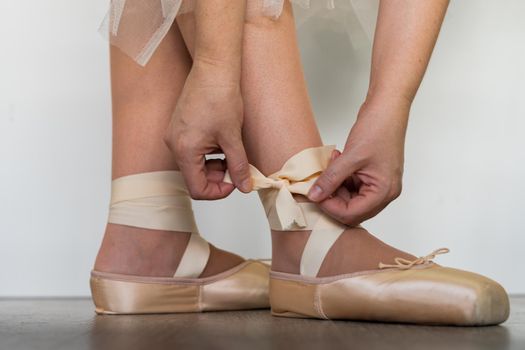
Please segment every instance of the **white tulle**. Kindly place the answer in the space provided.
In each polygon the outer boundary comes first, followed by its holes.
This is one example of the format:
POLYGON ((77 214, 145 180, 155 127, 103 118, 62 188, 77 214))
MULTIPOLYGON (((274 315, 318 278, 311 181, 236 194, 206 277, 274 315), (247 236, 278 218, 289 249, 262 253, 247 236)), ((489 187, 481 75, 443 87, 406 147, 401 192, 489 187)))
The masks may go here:
MULTIPOLYGON (((176 16, 193 10, 196 0, 111 0, 110 8, 100 28, 100 32, 109 38, 110 43, 118 47, 141 65, 145 65, 149 60, 175 20, 176 16)), ((331 20, 334 24, 333 29, 347 32, 354 47, 370 41, 373 35, 377 13, 378 0, 247 0, 249 11, 276 19, 281 15, 285 1, 290 1, 302 9, 298 9, 296 19, 298 26, 304 23, 314 16, 321 16, 331 20)))

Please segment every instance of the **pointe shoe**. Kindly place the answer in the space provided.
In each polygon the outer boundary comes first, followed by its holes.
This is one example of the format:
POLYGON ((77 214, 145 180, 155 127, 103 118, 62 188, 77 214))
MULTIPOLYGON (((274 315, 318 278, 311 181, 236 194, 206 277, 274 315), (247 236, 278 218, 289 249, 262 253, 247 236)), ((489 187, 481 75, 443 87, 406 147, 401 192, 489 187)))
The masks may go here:
POLYGON ((268 294, 268 278, 269 266, 257 260, 248 260, 235 267, 216 275, 204 278, 192 278, 176 277, 170 278, 133 276, 92 271, 90 283, 96 312, 100 314, 134 314, 169 313, 261 309, 269 307, 268 294))
POLYGON ((296 275, 271 271, 270 284, 270 300, 272 314, 276 316, 295 317, 306 317, 324 319, 341 319, 371 321, 440 325, 472 326, 495 325, 503 322, 509 317, 509 302, 507 294, 501 285, 486 277, 470 272, 440 266, 430 261, 429 257, 419 259, 409 267, 401 265, 396 267, 321 278, 317 277, 296 275))
POLYGON ((210 253, 209 243, 199 235, 194 219, 190 201, 181 174, 175 171, 161 171, 127 176, 114 180, 112 186, 112 202, 108 221, 112 223, 145 228, 185 232, 192 232, 186 249, 173 277, 152 277, 118 274, 96 271, 91 272, 90 284, 96 312, 100 314, 138 314, 260 309, 269 307, 268 289, 269 281, 269 265, 259 260, 247 260, 236 266, 219 274, 203 278, 199 278, 208 261, 210 253))
MULTIPOLYGON (((339 319, 390 322, 470 326, 499 324, 505 321, 509 314, 509 300, 506 292, 499 284, 486 277, 469 272, 440 266, 431 261, 436 255, 449 251, 443 249, 411 262, 397 257, 395 265, 380 264, 376 270, 326 277, 316 277, 330 248, 347 227, 327 216, 314 203, 297 203, 291 193, 306 195, 320 173, 327 167, 334 146, 325 146, 306 149, 290 158, 278 172, 266 177, 254 167, 250 167, 254 189, 258 191, 272 229, 281 231, 294 230, 306 230, 311 231, 301 258, 299 275, 270 271, 270 301, 272 314, 276 316, 328 319, 339 319)), ((225 181, 231 182, 227 175, 225 181)))

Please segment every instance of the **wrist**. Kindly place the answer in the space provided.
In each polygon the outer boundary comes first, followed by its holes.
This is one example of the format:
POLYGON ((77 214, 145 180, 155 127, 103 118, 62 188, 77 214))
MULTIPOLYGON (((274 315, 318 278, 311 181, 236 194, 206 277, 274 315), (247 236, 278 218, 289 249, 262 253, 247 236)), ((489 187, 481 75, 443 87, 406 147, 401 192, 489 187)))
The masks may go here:
POLYGON ((409 111, 411 107, 413 99, 411 98, 409 94, 405 94, 401 92, 397 92, 391 91, 384 89, 369 89, 365 100, 363 104, 363 107, 375 109, 383 109, 385 108, 399 110, 404 110, 409 111))
POLYGON ((395 134, 404 135, 406 132, 411 105, 411 103, 405 99, 390 95, 371 95, 369 94, 360 108, 357 118, 357 120, 366 123, 373 123, 377 128, 382 129, 389 130, 395 134))
POLYGON ((239 85, 241 77, 241 64, 240 59, 236 58, 228 59, 227 58, 219 59, 212 58, 200 55, 196 55, 194 59, 191 71, 193 77, 197 78, 202 81, 206 81, 211 84, 216 85, 239 85))

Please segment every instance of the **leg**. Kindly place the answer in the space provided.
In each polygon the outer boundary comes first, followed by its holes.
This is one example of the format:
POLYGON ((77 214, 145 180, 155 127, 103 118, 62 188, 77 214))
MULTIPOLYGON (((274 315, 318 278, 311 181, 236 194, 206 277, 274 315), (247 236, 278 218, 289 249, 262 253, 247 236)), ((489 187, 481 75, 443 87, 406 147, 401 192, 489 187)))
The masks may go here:
MULTIPOLYGON (((111 47, 111 69, 113 112, 113 179, 123 176, 139 173, 163 170, 178 170, 172 157, 162 138, 191 65, 191 59, 183 42, 177 24, 173 26, 146 67, 142 68, 116 48, 111 47)), ((104 238, 94 268, 99 271, 138 275, 163 276, 173 276, 190 237, 189 233, 146 229, 122 225, 108 224, 104 238)), ((220 250, 211 246, 211 255, 202 277, 218 273, 236 265, 243 261, 240 257, 220 250)))
MULTIPOLYGON (((303 149, 322 145, 311 107, 302 70, 295 32, 295 26, 290 2, 286 1, 282 15, 276 20, 253 14, 250 8, 255 2, 249 2, 247 20, 244 33, 242 86, 245 110, 245 117, 243 133, 245 146, 250 162, 267 175, 279 170, 286 160, 303 149)), ((372 269, 376 269, 380 261, 391 261, 396 257, 414 258, 409 255, 391 247, 382 242, 363 229, 352 228, 345 231, 331 249, 323 263, 318 276, 325 276, 372 269)), ((301 255, 309 235, 309 231, 272 231, 272 270, 299 274, 299 266, 301 255)), ((191 52, 192 44, 193 18, 191 14, 180 17, 179 22, 184 38, 191 52)), ((297 200, 308 201, 304 197, 297 200)))
MULTIPOLYGON (((248 20, 245 31, 243 53, 243 91, 245 98, 245 143, 250 161, 265 174, 270 174, 278 170, 289 157, 306 148, 322 145, 311 107, 303 74, 297 44, 293 16, 290 3, 286 1, 283 13, 277 21, 259 17, 248 20)), ((378 261, 391 261, 395 256, 411 257, 406 254, 383 243, 363 229, 353 228, 345 231, 331 249, 323 263, 318 276, 324 276, 377 268, 378 261)), ((272 269, 278 271, 298 273, 301 254, 309 235, 309 231, 272 231, 273 260, 272 269)))

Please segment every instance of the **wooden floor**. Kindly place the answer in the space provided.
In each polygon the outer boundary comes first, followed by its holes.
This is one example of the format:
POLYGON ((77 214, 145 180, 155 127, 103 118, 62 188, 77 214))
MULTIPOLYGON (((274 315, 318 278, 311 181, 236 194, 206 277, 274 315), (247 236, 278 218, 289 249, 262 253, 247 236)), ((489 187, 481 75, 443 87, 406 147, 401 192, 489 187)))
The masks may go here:
POLYGON ((339 348, 366 349, 499 349, 525 349, 525 296, 512 298, 511 318, 502 326, 470 328, 450 327, 436 327, 388 324, 279 318, 270 316, 268 310, 249 312, 223 312, 196 314, 128 316, 95 316, 90 299, 0 299, 0 350, 59 349, 124 349, 128 350, 143 349, 264 349, 335 349, 339 348))

